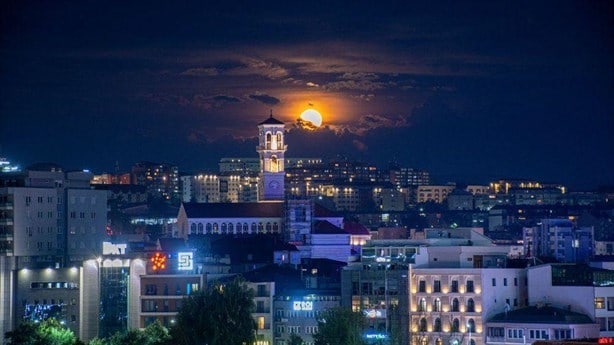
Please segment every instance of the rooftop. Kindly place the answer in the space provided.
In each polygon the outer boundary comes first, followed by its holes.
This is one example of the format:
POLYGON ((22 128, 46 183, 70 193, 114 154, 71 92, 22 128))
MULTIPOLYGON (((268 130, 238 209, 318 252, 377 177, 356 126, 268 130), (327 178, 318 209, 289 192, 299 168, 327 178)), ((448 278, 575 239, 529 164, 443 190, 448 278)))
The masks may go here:
POLYGON ((592 324, 593 322, 590 317, 584 314, 550 306, 531 306, 528 307, 498 314, 492 317, 488 322, 522 323, 567 324, 592 324))

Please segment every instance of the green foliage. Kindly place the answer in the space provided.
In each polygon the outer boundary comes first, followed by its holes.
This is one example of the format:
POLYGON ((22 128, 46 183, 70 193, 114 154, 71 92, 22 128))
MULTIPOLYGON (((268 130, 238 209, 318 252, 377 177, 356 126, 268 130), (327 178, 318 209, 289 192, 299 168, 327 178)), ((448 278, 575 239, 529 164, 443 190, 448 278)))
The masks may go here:
POLYGON ((118 332, 111 336, 112 337, 102 339, 96 338, 90 341, 88 345, 163 345, 172 344, 171 338, 168 329, 162 325, 157 321, 147 326, 144 330, 132 329, 122 332, 118 332))
POLYGON ((30 322, 22 323, 14 330, 5 334, 5 337, 8 341, 8 345, 75 345, 80 343, 71 330, 64 327, 55 319, 50 318, 38 324, 30 322))
POLYGON ((171 330, 173 341, 177 344, 239 345, 244 344, 251 344, 255 338, 256 325, 251 315, 254 309, 253 292, 243 281, 236 279, 229 284, 211 286, 195 293, 184 300, 178 315, 176 325, 171 330))
POLYGON ((365 343, 362 337, 362 331, 366 324, 364 316, 359 312, 354 312, 348 309, 338 307, 327 310, 323 313, 322 319, 318 321, 318 333, 314 335, 315 345, 364 345, 365 343))
POLYGON ((289 341, 289 345, 302 345, 304 344, 303 339, 299 336, 295 334, 291 334, 289 341))

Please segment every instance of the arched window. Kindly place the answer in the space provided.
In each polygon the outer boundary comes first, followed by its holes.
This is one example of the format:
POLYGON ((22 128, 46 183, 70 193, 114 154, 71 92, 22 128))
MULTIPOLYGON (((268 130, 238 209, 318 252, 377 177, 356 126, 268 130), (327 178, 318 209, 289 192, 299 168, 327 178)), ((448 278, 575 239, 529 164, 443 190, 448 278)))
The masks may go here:
POLYGON ((206 226, 206 232, 207 234, 211 234, 212 232, 212 225, 211 223, 207 223, 206 226))
POLYGON ((226 234, 227 232, 227 225, 226 223, 222 223, 221 226, 221 232, 222 234, 226 234))
POLYGON ((467 331, 470 332, 475 332, 475 323, 473 319, 469 319, 467 323, 467 331))
POLYGON ((456 298, 454 298, 452 302, 452 311, 454 312, 458 312, 459 310, 459 300, 456 298))
POLYGON ((273 172, 278 172, 279 170, 279 165, 278 161, 277 156, 273 155, 271 157, 271 164, 270 171, 273 172))
POLYGON ((459 319, 455 318, 452 323, 452 332, 459 332, 460 328, 460 324, 459 319))
POLYGON ((273 232, 276 233, 279 231, 279 227, 277 222, 274 222, 273 225, 273 232))
POLYGON ((196 226, 197 228, 196 223, 192 223, 190 226, 190 233, 192 234, 196 234, 196 230, 197 232, 196 228, 196 226))
POLYGON ((419 324, 419 331, 424 332, 428 331, 427 330, 427 323, 426 318, 421 318, 419 324))
POLYGON ((198 223, 198 234, 203 234, 203 225, 202 223, 198 223))
POLYGON ((422 337, 420 340, 420 345, 428 345, 428 338, 426 337, 422 337))
POLYGON ((219 232, 219 227, 218 223, 213 223, 213 232, 214 234, 218 234, 219 232))
POLYGON ((436 298, 433 302, 433 311, 434 311, 438 312, 441 311, 441 302, 440 298, 436 298))
POLYGON ((249 233, 248 223, 247 225, 247 223, 243 223, 242 232, 245 234, 249 233))
POLYGON ((228 223, 228 232, 229 234, 233 234, 234 232, 234 224, 232 223, 228 223))
POLYGON ((476 345, 476 343, 474 339, 470 339, 469 344, 470 345, 476 345))
POLYGON ((257 226, 255 222, 253 222, 251 226, 251 233, 255 233, 253 234, 257 233, 257 226))
POLYGON ((475 307, 474 300, 470 298, 467 302, 467 308, 466 312, 475 312, 475 307))
POLYGON ((262 222, 259 222, 258 225, 258 233, 264 233, 264 226, 262 222))
POLYGON ((443 345, 443 340, 441 338, 437 338, 435 342, 435 345, 443 345))
POLYGON ((436 318, 434 322, 434 329, 433 327, 434 332, 441 332, 441 327, 442 327, 441 323, 441 319, 440 318, 436 318))
POLYGON ((267 222, 266 225, 266 229, 267 233, 271 233, 272 229, 272 226, 270 222, 267 222))
POLYGON ((272 133, 268 132, 266 134, 266 149, 269 150, 271 149, 271 134, 272 133))
POLYGON ((426 304, 427 306, 426 300, 425 298, 421 298, 419 302, 418 309, 419 312, 423 312, 426 311, 426 304))
POLYGON ((277 132, 276 137, 277 145, 277 149, 279 150, 283 150, 283 143, 282 134, 281 132, 277 132))

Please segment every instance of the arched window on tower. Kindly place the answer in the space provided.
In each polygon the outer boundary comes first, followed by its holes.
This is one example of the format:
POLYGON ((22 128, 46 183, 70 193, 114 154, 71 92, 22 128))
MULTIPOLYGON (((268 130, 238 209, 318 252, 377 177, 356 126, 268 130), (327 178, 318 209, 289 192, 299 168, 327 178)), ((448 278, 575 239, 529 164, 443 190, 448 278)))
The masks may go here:
POLYGON ((202 223, 198 223, 198 234, 203 234, 203 225, 202 223))
POLYGON ((273 232, 276 233, 279 231, 279 227, 277 222, 274 222, 273 225, 273 232))
POLYGON ((278 161, 277 156, 273 155, 272 157, 271 155, 271 162, 270 171, 273 172, 279 172, 279 165, 278 161))
MULTIPOLYGON (((242 233, 246 234, 249 233, 249 228, 247 223, 243 223, 242 232, 242 233)), ((240 223, 238 226, 239 229, 240 225, 239 227, 240 223)))
POLYGON ((211 223, 207 223, 206 226, 206 232, 207 234, 211 234, 212 232, 212 227, 211 223))
POLYGON ((266 231, 267 233, 271 233, 272 229, 272 226, 270 222, 267 222, 266 225, 266 231))
POLYGON ((265 145, 267 150, 270 150, 271 148, 271 141, 272 137, 270 132, 267 132, 266 134, 265 145))
POLYGON ((264 226, 262 222, 259 222, 258 225, 258 233, 264 233, 264 226))
POLYGON ((196 230, 197 232, 196 227, 197 229, 196 223, 192 223, 190 226, 190 233, 192 234, 196 234, 196 230))
POLYGON ((233 234, 234 232, 234 224, 232 223, 228 223, 228 232, 229 234, 233 234))
POLYGON ((276 142, 278 151, 279 150, 283 150, 283 143, 282 134, 281 132, 277 132, 276 137, 276 142))
POLYGON ((251 233, 253 233, 253 234, 257 233, 257 226, 255 222, 254 221, 251 225, 251 233))
POLYGON ((213 223, 213 232, 214 234, 218 234, 219 232, 219 227, 218 223, 213 223))
POLYGON ((221 226, 221 233, 223 234, 227 234, 227 225, 226 223, 222 223, 221 226))

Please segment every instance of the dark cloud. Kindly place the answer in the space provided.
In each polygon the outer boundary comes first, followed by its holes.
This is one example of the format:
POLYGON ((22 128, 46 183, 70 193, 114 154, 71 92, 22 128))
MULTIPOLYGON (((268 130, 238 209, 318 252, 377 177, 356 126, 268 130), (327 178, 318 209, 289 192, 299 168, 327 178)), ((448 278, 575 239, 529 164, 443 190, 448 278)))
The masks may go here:
POLYGON ((280 100, 277 98, 269 95, 263 94, 252 94, 248 96, 249 98, 257 101, 267 105, 276 105, 280 103, 280 100))

